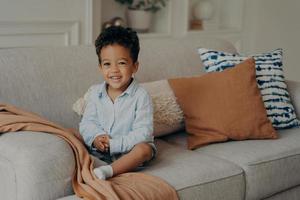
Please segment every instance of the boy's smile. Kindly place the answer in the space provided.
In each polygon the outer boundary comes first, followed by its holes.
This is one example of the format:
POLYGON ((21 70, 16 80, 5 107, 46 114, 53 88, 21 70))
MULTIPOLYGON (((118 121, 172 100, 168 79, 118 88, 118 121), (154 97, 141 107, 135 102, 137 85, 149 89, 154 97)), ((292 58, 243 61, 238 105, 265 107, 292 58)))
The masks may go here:
POLYGON ((100 69, 105 80, 108 85, 108 92, 112 92, 118 95, 125 91, 131 82, 131 78, 133 74, 137 71, 138 67, 138 62, 134 63, 130 55, 129 49, 117 44, 116 44, 106 46, 101 49, 100 56, 101 60, 100 69))

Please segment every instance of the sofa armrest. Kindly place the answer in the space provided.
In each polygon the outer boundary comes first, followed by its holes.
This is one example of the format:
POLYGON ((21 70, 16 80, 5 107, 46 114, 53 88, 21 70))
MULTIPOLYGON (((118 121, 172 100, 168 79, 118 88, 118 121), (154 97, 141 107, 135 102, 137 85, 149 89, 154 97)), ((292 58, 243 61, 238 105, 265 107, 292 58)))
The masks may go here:
POLYGON ((286 80, 286 85, 287 83, 289 93, 291 98, 292 104, 293 104, 295 109, 296 115, 298 118, 299 120, 300 114, 300 82, 296 81, 286 80))
POLYGON ((75 162, 73 152, 71 148, 63 139, 51 134, 26 131, 19 132, 13 132, 0 135, 0 189, 1 199, 7 199, 14 200, 18 199, 27 200, 38 199, 42 200, 47 199, 56 199, 73 193, 72 186, 72 178, 75 168, 75 162))

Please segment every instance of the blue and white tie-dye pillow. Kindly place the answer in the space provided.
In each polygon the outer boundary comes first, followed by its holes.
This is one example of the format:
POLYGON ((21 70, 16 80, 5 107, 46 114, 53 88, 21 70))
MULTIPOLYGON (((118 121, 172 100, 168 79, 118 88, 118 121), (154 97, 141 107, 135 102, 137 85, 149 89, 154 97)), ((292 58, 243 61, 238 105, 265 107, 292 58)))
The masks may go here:
MULTIPOLYGON (((268 117, 272 123, 274 128, 279 129, 289 128, 297 126, 300 126, 300 123, 296 116, 294 108, 291 102, 289 93, 288 93, 286 84, 284 79, 284 75, 282 65, 282 49, 277 49, 268 53, 252 55, 255 60, 256 64, 256 75, 257 83, 261 93, 267 113, 268 117)), ((237 54, 233 54, 225 52, 217 51, 204 48, 199 48, 198 52, 205 68, 205 72, 211 72, 222 71, 228 68, 232 67, 250 57, 237 54)))

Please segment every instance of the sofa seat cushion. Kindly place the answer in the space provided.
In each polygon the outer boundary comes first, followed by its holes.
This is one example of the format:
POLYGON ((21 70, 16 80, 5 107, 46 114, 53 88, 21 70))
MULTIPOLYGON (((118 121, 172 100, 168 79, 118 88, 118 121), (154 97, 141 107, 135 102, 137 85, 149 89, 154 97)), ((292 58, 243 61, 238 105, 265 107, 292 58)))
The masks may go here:
POLYGON ((156 176, 161 177, 176 189, 181 200, 182 199, 204 199, 209 200, 226 199, 231 200, 238 199, 242 199, 244 195, 244 181, 243 172, 241 168, 234 164, 225 160, 183 149, 169 144, 164 141, 158 139, 156 142, 158 152, 157 156, 143 172, 156 176))
POLYGON ((50 134, 25 131, 24 131, 1 134, 0 136, 0 194, 3 194, 0 199, 8 199, 13 200, 20 199, 24 200, 39 199, 55 199, 73 193, 71 183, 75 167, 75 161, 71 147, 62 139, 50 134))
MULTIPOLYGON (((157 147, 158 153, 156 158, 146 167, 141 172, 147 173, 162 178, 176 189, 181 200, 205 199, 206 200, 238 200, 243 199, 245 193, 244 189, 245 189, 243 170, 238 166, 232 163, 222 159, 206 155, 183 149, 179 147, 169 144, 163 140, 157 139, 155 142, 157 147)), ((73 195, 58 199, 61 200, 76 200, 81 199, 74 195, 73 195)))
POLYGON ((296 187, 290 189, 279 193, 265 199, 263 200, 299 200, 300 194, 300 186, 296 186, 296 187))
MULTIPOLYGON (((246 199, 262 199, 300 184, 300 145, 299 147, 300 139, 300 129, 298 128, 278 131, 280 138, 276 140, 256 140, 234 141, 210 145, 194 150, 198 153, 203 153, 230 161, 242 167, 245 172, 246 182, 246 199)), ((186 134, 182 133, 165 137, 164 139, 171 143, 186 148, 186 134)))

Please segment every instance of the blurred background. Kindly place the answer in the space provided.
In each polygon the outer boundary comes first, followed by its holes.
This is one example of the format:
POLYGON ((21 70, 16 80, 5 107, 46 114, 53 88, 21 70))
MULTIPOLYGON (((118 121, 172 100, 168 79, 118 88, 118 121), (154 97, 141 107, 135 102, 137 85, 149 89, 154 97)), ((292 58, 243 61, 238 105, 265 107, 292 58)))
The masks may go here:
POLYGON ((174 37, 181 38, 188 37, 195 39, 211 37, 216 38, 223 38, 232 42, 241 54, 253 54, 266 52, 278 48, 284 48, 284 69, 286 78, 300 81, 300 68, 298 59, 300 54, 298 49, 300 45, 300 12, 300 1, 294 0, 177 0, 51 0, 0 0, 0 48, 56 45, 60 46, 77 45, 93 45, 94 40, 103 28, 113 25, 130 26, 138 32, 141 39, 149 37, 157 37, 161 38, 174 37))

